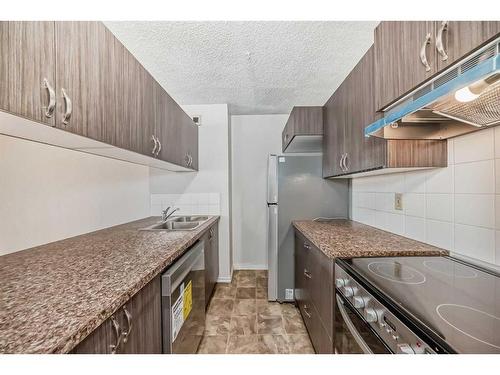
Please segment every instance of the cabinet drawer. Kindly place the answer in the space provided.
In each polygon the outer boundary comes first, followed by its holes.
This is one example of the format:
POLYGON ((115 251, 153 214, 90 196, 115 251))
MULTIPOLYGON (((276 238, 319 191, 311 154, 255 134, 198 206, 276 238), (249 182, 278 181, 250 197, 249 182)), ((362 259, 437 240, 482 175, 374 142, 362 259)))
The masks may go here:
POLYGON ((306 327, 314 347, 316 353, 323 354, 328 354, 333 352, 333 345, 332 340, 322 322, 319 316, 318 312, 316 308, 313 304, 306 300, 299 304, 299 309, 303 318, 306 327))

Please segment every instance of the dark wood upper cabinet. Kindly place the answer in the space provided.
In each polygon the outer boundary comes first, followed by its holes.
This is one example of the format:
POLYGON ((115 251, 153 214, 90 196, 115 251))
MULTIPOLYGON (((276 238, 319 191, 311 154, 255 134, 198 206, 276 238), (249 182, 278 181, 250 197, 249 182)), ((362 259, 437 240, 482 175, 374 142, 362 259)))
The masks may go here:
POLYGON ((470 53, 478 49, 482 45, 493 38, 499 35, 500 31, 500 21, 446 21, 446 24, 442 22, 436 22, 435 28, 436 30, 436 37, 437 65, 439 71, 448 67, 458 60, 470 53), (438 42, 441 38, 441 44, 438 42))
POLYGON ((376 109, 380 110, 387 106, 433 75, 437 70, 435 59, 436 51, 434 47, 435 21, 384 21, 379 24, 375 30, 375 65, 376 109))
POLYGON ((2 21, 0 25, 0 104, 0 109, 27 118, 50 125, 55 125, 55 107, 56 84, 55 79, 54 22, 12 22, 2 21))
POLYGON ((347 120, 347 113, 346 109, 347 99, 347 86, 344 81, 326 103, 323 108, 323 177, 328 177, 338 175, 344 173, 341 164, 343 158, 345 146, 344 144, 345 138, 345 128, 347 120))
MULTIPOLYGON (((307 152, 311 145, 304 144, 302 145, 298 144, 294 147, 288 147, 298 142, 295 142, 295 137, 300 136, 308 137, 312 136, 321 137, 323 134, 323 116, 322 107, 318 106, 294 106, 282 132, 282 152, 307 152)), ((321 144, 319 141, 319 147, 321 144)))

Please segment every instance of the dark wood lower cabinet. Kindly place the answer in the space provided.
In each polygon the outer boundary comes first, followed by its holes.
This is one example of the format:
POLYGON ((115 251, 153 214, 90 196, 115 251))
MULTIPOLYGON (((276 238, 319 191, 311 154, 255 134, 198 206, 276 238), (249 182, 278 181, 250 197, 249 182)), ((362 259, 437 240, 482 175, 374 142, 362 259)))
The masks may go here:
POLYGON ((217 223, 212 226, 204 236, 205 246, 205 306, 207 307, 209 303, 218 279, 219 269, 218 244, 218 225, 217 223))
POLYGON ((300 234, 296 232, 295 239, 295 298, 312 342, 316 353, 320 353, 324 354, 333 353, 333 288, 333 270, 334 264, 333 260, 325 256, 322 252, 309 242, 300 234))
POLYGON ((161 326, 161 280, 159 275, 137 293, 125 304, 121 307, 86 338, 71 351, 75 354, 111 354, 116 346, 116 354, 158 354, 162 353, 161 326))

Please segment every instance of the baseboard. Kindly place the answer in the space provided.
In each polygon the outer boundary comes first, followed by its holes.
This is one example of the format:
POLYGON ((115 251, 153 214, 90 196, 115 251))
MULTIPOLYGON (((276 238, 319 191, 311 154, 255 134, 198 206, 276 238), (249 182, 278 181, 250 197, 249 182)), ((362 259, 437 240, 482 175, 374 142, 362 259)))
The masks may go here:
POLYGON ((230 283, 232 280, 232 278, 230 277, 219 277, 217 280, 218 283, 230 283))
POLYGON ((234 270, 266 270, 268 269, 267 265, 257 264, 239 264, 241 265, 236 264, 232 267, 234 267, 234 270))

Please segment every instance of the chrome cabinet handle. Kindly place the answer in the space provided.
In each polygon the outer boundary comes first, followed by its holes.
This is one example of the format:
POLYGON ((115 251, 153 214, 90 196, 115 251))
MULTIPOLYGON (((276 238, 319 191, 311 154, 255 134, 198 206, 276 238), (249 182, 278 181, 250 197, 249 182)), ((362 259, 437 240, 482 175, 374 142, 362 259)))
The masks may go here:
POLYGON ((446 61, 448 58, 448 56, 444 48, 443 41, 443 33, 448 31, 448 21, 442 21, 441 26, 436 36, 436 48, 438 52, 441 56, 442 57, 442 61, 446 61))
POLYGON ((157 142, 156 138, 153 134, 151 137, 151 139, 154 143, 154 146, 152 152, 153 155, 156 155, 156 150, 158 145, 157 142))
POLYGON ((343 170, 343 166, 342 164, 344 155, 343 153, 339 162, 340 169, 343 171, 345 170, 343 170))
POLYGON ((190 161, 189 156, 190 155, 186 153, 185 158, 185 160, 184 158, 187 167, 189 167, 189 159, 190 161))
POLYGON ((420 57, 421 63, 425 66, 426 72, 430 71, 432 69, 431 68, 428 62, 427 57, 426 51, 427 47, 431 42, 431 33, 426 34, 426 38, 420 50, 420 57))
POLYGON ((128 339, 128 337, 130 334, 132 327, 132 317, 131 313, 127 310, 125 304, 123 307, 123 311, 126 317, 127 321, 127 331, 123 331, 122 334, 123 338, 123 342, 124 344, 127 343, 128 339))
POLYGON ((310 245, 309 245, 306 243, 304 243, 303 247, 308 250, 312 249, 311 248, 310 245))
POLYGON ((311 314, 307 312, 308 306, 304 304, 303 306, 304 312, 308 318, 311 318, 311 314))
POLYGON ((312 277, 311 273, 308 271, 306 270, 308 269, 304 269, 304 276, 309 279, 313 278, 312 277))
POLYGON ((158 156, 162 148, 162 146, 161 141, 157 138, 159 137, 156 137, 158 144, 158 150, 156 152, 155 156, 158 156))
POLYGON ((114 315, 110 318, 114 329, 116 342, 115 343, 110 345, 111 350, 111 354, 116 354, 121 344, 122 335, 121 332, 120 327, 114 315))
POLYGON ((44 78, 43 83, 43 87, 47 89, 49 96, 49 102, 46 108, 45 115, 47 118, 51 118, 53 115, 56 103, 55 92, 53 88, 51 86, 49 82, 46 78, 44 78))
POLYGON ((61 89, 63 98, 65 103, 65 112, 63 116, 62 123, 62 124, 67 125, 68 125, 70 119, 72 114, 72 102, 68 95, 67 96, 66 90, 63 88, 61 89))
POLYGON ((349 165, 347 161, 348 159, 348 153, 345 153, 344 160, 344 169, 345 167, 344 171, 347 172, 349 171, 349 165))

